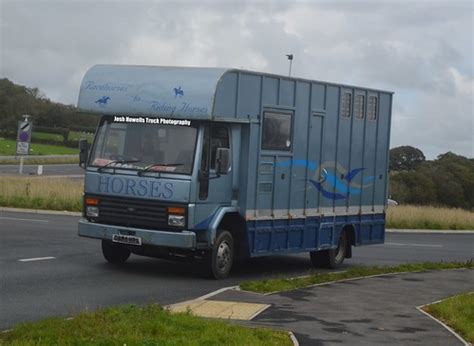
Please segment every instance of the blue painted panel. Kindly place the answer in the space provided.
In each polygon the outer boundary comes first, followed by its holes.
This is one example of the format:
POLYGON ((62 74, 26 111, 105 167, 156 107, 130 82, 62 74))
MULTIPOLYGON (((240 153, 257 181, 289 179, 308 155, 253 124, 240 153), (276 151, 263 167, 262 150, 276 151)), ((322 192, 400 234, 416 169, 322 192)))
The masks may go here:
POLYGON ((247 225, 249 246, 251 256, 259 256, 268 255, 274 253, 293 253, 297 252, 319 250, 337 247, 337 241, 344 225, 354 225, 356 232, 356 245, 363 245, 383 243, 385 232, 383 214, 375 214, 373 215, 359 215, 328 217, 312 217, 304 219, 283 219, 271 220, 247 221, 247 225))
POLYGON ((239 197, 238 201, 240 208, 244 211, 248 209, 254 209, 254 203, 248 204, 248 196, 254 197, 255 185, 255 179, 249 179, 249 166, 252 164, 250 159, 252 154, 256 156, 254 149, 250 150, 250 127, 248 124, 244 124, 241 129, 241 152, 239 160, 239 178, 237 182, 238 186, 238 193, 239 197), (252 193, 248 192, 252 190, 252 193))
POLYGON ((266 253, 271 252, 275 249, 272 249, 271 244, 272 231, 269 229, 260 228, 256 230, 254 240, 254 248, 253 248, 255 253, 266 253))
POLYGON ((264 76, 263 79, 263 87, 262 104, 265 105, 276 105, 278 104, 279 90, 279 82, 278 78, 276 78, 264 76))
POLYGON ((296 81, 293 80, 281 79, 280 86, 280 90, 279 105, 291 107, 294 106, 295 102, 294 95, 294 90, 296 81))
POLYGON ((286 247, 286 248, 293 249, 300 249, 305 248, 304 239, 304 227, 300 226, 295 226, 297 227, 292 228, 290 232, 288 232, 288 243, 286 247))
MULTIPOLYGON (((327 91, 326 114, 323 121, 322 142, 322 154, 320 168, 317 173, 318 178, 319 177, 326 165, 335 166, 330 162, 334 163, 336 160, 337 136, 337 130, 339 119, 339 87, 328 86, 327 91)), ((323 208, 333 207, 333 199, 324 197, 321 192, 319 192, 320 207, 323 208)), ((334 193, 335 189, 328 186, 324 186, 328 192, 334 193)), ((313 206, 311 202, 309 206, 313 206)))
POLYGON ((325 92, 326 94, 326 86, 322 84, 313 83, 312 88, 311 110, 318 110, 325 109, 326 107, 325 92))
MULTIPOLYGON (((310 130, 308 126, 309 122, 309 110, 310 84, 306 83, 298 82, 296 89, 296 108, 294 116, 293 129, 293 151, 294 157, 297 157, 303 160, 308 160, 307 154, 308 148, 308 137, 310 134, 310 130)), ((307 165, 298 165, 292 164, 290 174, 291 178, 290 183, 290 205, 291 209, 303 210, 305 206, 306 193, 313 193, 308 184, 307 165)), ((311 173, 314 174, 314 169, 311 173)))
MULTIPOLYGON (((279 157, 276 162, 274 174, 274 191, 273 206, 273 210, 277 210, 284 211, 288 214, 290 206, 289 201, 290 186, 291 174, 291 166, 283 165, 278 163, 288 162, 289 158, 287 157, 279 157)), ((291 207, 296 208, 296 205, 291 207)))
POLYGON ((261 83, 262 77, 257 75, 253 75, 242 73, 240 76, 239 89, 238 117, 246 118, 249 116, 252 118, 257 118, 260 114, 260 109, 261 83))
POLYGON ((385 205, 387 196, 386 195, 387 169, 389 144, 389 127, 391 103, 391 95, 380 93, 380 99, 379 128, 377 139, 377 156, 376 160, 377 164, 376 183, 376 192, 374 201, 375 205, 385 205))
POLYGON ((333 236, 334 226, 327 226, 319 229, 319 244, 318 248, 320 249, 329 248, 332 246, 333 240, 333 236))
POLYGON ((364 140, 364 126, 366 118, 365 110, 366 106, 366 95, 365 91, 357 90, 356 88, 354 95, 355 99, 359 95, 363 96, 364 104, 364 110, 362 119, 356 116, 355 111, 353 115, 351 135, 350 156, 350 166, 349 171, 355 172, 358 168, 360 171, 352 177, 349 183, 351 188, 360 189, 360 193, 347 193, 347 207, 360 207, 362 196, 365 192, 365 188, 369 186, 363 183, 363 178, 370 175, 365 174, 367 168, 363 164, 364 140))
MULTIPOLYGON (((339 122, 337 136, 337 147, 336 162, 331 166, 327 166, 328 173, 334 175, 336 179, 342 183, 340 184, 341 188, 335 188, 333 192, 343 196, 334 199, 335 205, 336 207, 347 206, 347 201, 348 191, 344 191, 344 185, 348 185, 344 177, 351 171, 350 166, 351 128, 354 116, 353 115, 353 108, 351 105, 351 114, 349 118, 342 117, 339 112, 338 119, 339 117, 339 122)), ((341 98, 344 93, 350 93, 354 100, 353 89, 341 88, 341 98)))
POLYGON ((230 72, 223 75, 217 86, 216 91, 216 96, 214 102, 214 115, 222 117, 236 117, 237 93, 237 89, 238 85, 237 82, 238 76, 237 72, 230 72))
POLYGON ((260 163, 258 167, 258 181, 256 195, 257 193, 257 203, 256 208, 260 216, 271 216, 272 214, 273 208, 274 192, 275 194, 274 183, 275 160, 274 156, 261 156, 259 161, 260 163))
POLYGON ((249 148, 246 157, 244 152, 242 155, 242 160, 246 160, 248 163, 248 169, 247 174, 242 176, 242 180, 247 176, 247 180, 243 180, 242 188, 245 188, 247 191, 247 209, 254 210, 258 208, 256 204, 257 202, 258 191, 257 188, 257 181, 258 175, 257 173, 259 160, 258 159, 258 149, 260 145, 260 123, 251 123, 250 125, 249 148))
MULTIPOLYGON (((365 140, 364 161, 363 165, 366 169, 364 172, 364 176, 365 182, 368 186, 365 188, 362 201, 362 205, 370 206, 374 206, 374 184, 376 176, 376 164, 375 160, 376 154, 377 125, 377 120, 366 119, 365 140)), ((374 96, 379 96, 375 93, 369 92, 367 97, 374 96)))

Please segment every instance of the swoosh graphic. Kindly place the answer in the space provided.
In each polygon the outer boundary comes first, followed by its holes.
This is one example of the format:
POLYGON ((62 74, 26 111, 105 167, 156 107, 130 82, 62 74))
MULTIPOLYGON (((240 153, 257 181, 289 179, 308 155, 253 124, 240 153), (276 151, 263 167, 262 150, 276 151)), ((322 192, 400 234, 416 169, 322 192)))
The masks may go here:
POLYGON ((346 169, 338 163, 329 161, 322 163, 319 169, 317 162, 303 159, 291 159, 284 161, 278 162, 274 165, 277 167, 303 167, 315 172, 315 176, 319 180, 319 176, 320 174, 324 175, 324 181, 320 181, 309 179, 308 180, 324 197, 337 200, 345 199, 349 194, 356 195, 361 195, 362 189, 371 185, 375 180, 375 176, 367 176, 362 179, 362 185, 351 181, 367 168, 362 167, 353 169, 346 174, 345 175, 346 169), (329 191, 322 186, 324 184, 338 192, 333 192, 329 191), (339 176, 344 173, 344 178, 340 180, 339 176), (330 172, 335 168, 335 173, 330 172))
POLYGON ((325 177, 326 177, 326 181, 339 192, 346 194, 349 193, 356 195, 361 193, 361 189, 348 186, 348 185, 333 174, 328 172, 325 177))
POLYGON ((347 180, 349 182, 359 173, 364 170, 366 169, 364 168, 356 168, 351 171, 345 176, 345 180, 347 180))
POLYGON ((316 188, 319 192, 320 191, 323 196, 329 199, 340 200, 340 199, 344 199, 347 197, 343 195, 338 193, 333 193, 326 190, 322 187, 321 183, 313 180, 309 179, 309 182, 313 184, 316 188))

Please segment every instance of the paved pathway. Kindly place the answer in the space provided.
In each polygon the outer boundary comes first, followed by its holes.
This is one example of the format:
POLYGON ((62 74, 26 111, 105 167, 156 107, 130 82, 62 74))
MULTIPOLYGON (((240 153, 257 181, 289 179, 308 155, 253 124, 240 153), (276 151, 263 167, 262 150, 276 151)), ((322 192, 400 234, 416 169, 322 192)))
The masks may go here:
POLYGON ((252 320, 251 324, 293 331, 301 345, 425 345, 461 345, 462 343, 443 327, 417 310, 416 307, 457 294, 474 290, 474 270, 465 269, 391 275, 341 282, 268 295, 263 295, 231 290, 210 298, 214 300, 224 300, 271 304, 272 306, 252 320))

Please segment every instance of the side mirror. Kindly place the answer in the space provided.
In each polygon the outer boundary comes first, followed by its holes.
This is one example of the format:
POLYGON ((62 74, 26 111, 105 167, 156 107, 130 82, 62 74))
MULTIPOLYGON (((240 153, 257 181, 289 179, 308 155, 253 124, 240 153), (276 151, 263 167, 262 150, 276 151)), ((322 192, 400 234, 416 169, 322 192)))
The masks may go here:
POLYGON ((230 149, 228 148, 217 148, 215 165, 217 174, 227 174, 229 170, 230 166, 230 149))
POLYGON ((89 144, 87 140, 88 139, 80 139, 79 142, 79 147, 80 151, 79 156, 79 166, 86 168, 85 167, 88 160, 89 144))

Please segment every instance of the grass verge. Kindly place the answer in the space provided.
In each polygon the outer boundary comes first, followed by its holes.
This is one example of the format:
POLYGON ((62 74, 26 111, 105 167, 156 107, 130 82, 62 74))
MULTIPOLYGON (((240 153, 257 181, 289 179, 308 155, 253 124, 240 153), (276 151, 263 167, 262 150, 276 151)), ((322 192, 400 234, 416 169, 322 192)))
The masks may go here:
POLYGON ((65 178, 26 177, 18 177, 2 176, 0 180, 0 206, 6 207, 25 208, 55 210, 81 211, 82 206, 83 180, 76 180, 65 178))
MULTIPOLYGON (((35 157, 29 156, 25 157, 24 164, 27 165, 38 165, 61 164, 78 164, 79 160, 78 156, 76 157, 43 157, 39 156, 35 157)), ((4 159, 0 160, 0 165, 13 165, 21 163, 19 158, 14 158, 12 159, 4 159)))
POLYGON ((295 278, 278 278, 262 280, 247 281, 240 284, 240 288, 244 290, 260 293, 266 293, 289 290, 307 287, 312 285, 336 281, 340 280, 358 278, 375 275, 406 272, 410 272, 434 270, 468 268, 474 268, 472 259, 466 262, 445 262, 433 263, 429 262, 421 263, 403 264, 396 266, 361 266, 351 267, 342 272, 316 273, 305 277, 295 278))
POLYGON ((387 228, 406 229, 429 229, 440 230, 444 229, 457 230, 474 230, 474 212, 468 210, 448 208, 424 206, 416 206, 408 205, 406 206, 392 206, 387 209, 387 228))
POLYGON ((432 315, 446 324, 453 329, 464 338, 467 342, 474 343, 474 292, 463 294, 446 299, 438 303, 430 305, 424 307, 423 310, 432 315))
POLYGON ((208 320, 194 316, 188 313, 171 313, 155 304, 141 307, 131 305, 104 309, 93 312, 82 313, 69 320, 62 318, 53 318, 33 323, 20 324, 7 333, 0 334, 0 345, 87 345, 233 345, 292 345, 287 333, 260 328, 249 328, 222 321, 208 320))
MULTIPOLYGON (((63 146, 57 145, 39 144, 31 143, 30 148, 30 155, 64 155, 79 154, 79 148, 70 148, 63 146)), ((0 139, 0 155, 16 155, 16 141, 9 139, 0 139)))

